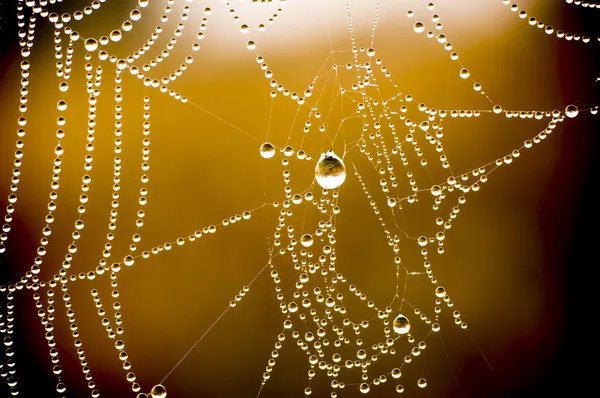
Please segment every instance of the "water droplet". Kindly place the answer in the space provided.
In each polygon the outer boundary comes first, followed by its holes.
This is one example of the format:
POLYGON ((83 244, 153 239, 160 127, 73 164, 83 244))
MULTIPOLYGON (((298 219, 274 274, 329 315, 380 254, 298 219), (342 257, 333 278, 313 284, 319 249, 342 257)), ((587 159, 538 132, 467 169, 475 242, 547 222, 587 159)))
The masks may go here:
POLYGON ((313 242, 313 238, 311 234, 303 234, 301 238, 301 242, 302 246, 307 247, 308 247, 312 246, 313 242))
POLYGON ((275 148, 271 143, 267 142, 266 142, 261 145, 260 150, 260 154, 263 158, 267 159, 272 158, 275 154, 275 148))
POLYGON ((93 38, 90 38, 86 40, 84 44, 85 49, 90 52, 95 51, 98 47, 98 42, 97 40, 93 38))
POLYGON ((416 21, 413 27, 416 33, 420 33, 424 32, 425 28, 422 22, 417 21, 417 23, 416 21))
POLYGON ((294 149, 290 146, 286 146, 283 151, 284 155, 288 157, 292 156, 294 153, 294 149))
POLYGON ((426 379, 422 378, 418 379, 417 383, 418 387, 423 388, 425 388, 427 386, 427 382, 426 379))
POLYGON ((470 72, 466 68, 462 68, 460 71, 460 77, 464 79, 466 79, 470 76, 470 72))
POLYGON ((112 42, 117 42, 121 40, 122 36, 122 33, 118 30, 113 30, 110 34, 110 40, 114 41, 112 42))
POLYGON ((391 372, 391 376, 396 379, 401 377, 401 370, 398 368, 394 368, 391 372))
POLYGON ((315 175, 317 183, 324 189, 335 189, 342 185, 346 178, 346 169, 342 159, 337 156, 334 152, 330 150, 322 154, 315 168, 315 175))
POLYGON ((370 387, 369 384, 365 383, 361 383, 359 389, 361 393, 365 394, 369 392, 370 391, 370 387))
POLYGON ((571 104, 572 105, 568 105, 565 110, 566 116, 570 118, 575 118, 578 114, 578 109, 575 105, 571 104))
POLYGON ((394 319, 393 324, 393 328, 395 333, 400 334, 405 334, 409 332, 410 328, 410 321, 404 315, 400 314, 394 319))
POLYGON ((167 396, 167 392, 165 387, 163 385, 159 384, 153 387, 149 395, 153 398, 163 398, 167 396))
POLYGON ((367 51, 367 55, 370 57, 376 56, 375 55, 375 50, 373 48, 369 48, 367 51))
POLYGON ((152 386, 152 391, 150 391, 150 396, 153 398, 163 398, 167 396, 167 390, 162 384, 158 384, 153 387, 152 386))
POLYGON ((446 296, 446 291, 444 287, 440 286, 438 286, 435 290, 435 295, 440 298, 442 298, 446 296))
POLYGON ((435 196, 439 196, 442 192, 442 188, 438 185, 433 185, 430 190, 432 195, 435 196))
POLYGON ((130 17, 132 21, 137 21, 141 19, 141 13, 139 9, 133 9, 130 14, 130 17))
POLYGON ((418 241, 419 246, 426 246, 428 242, 427 238, 424 236, 420 236, 417 241, 418 241))
POLYGON ((404 387, 401 385, 397 385, 396 387, 396 391, 397 393, 401 393, 404 392, 404 387))
POLYGON ((250 40, 251 41, 248 41, 246 46, 248 50, 254 50, 256 47, 256 45, 254 41, 250 40))

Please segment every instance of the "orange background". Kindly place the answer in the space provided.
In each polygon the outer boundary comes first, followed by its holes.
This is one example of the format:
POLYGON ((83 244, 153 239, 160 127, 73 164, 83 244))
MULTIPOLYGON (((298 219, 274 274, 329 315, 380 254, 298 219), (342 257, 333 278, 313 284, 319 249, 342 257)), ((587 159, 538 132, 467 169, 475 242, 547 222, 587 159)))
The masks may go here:
MULTIPOLYGON (((423 354, 404 369, 401 381, 409 396, 456 397, 532 396, 578 386, 569 368, 580 366, 593 339, 587 328, 591 307, 592 239, 586 230, 598 218, 592 210, 589 182, 593 182, 597 123, 587 112, 560 125, 550 137, 492 175, 479 192, 467 194, 467 202, 446 238, 444 256, 432 255, 435 273, 469 326, 467 333, 454 325, 448 311, 442 319, 442 340, 432 335, 423 354), (428 387, 422 391, 415 386, 418 377, 427 377, 428 387), (473 339, 493 367, 492 373, 473 339)), ((123 165, 118 225, 109 263, 126 255, 134 229, 140 185, 142 97, 151 96, 150 181, 140 252, 274 200, 283 201, 281 154, 268 161, 259 157, 258 147, 266 138, 280 148, 288 143, 313 155, 313 160, 290 163, 294 193, 310 187, 315 158, 330 145, 314 127, 308 136, 301 132, 308 109, 302 107, 294 124, 297 105, 281 95, 271 102, 269 82, 254 59, 263 55, 278 82, 299 92, 317 75, 333 49, 339 66, 351 61, 350 35, 343 1, 290 0, 279 18, 263 32, 240 33, 223 4, 214 0, 200 51, 172 88, 219 118, 146 87, 128 72, 123 76, 123 165), (256 51, 246 50, 246 40, 256 41, 256 51)), ((279 210, 268 206, 254 212, 250 220, 217 229, 217 233, 138 262, 118 275, 126 350, 144 392, 160 381, 265 264, 279 210)), ((562 110, 571 102, 585 109, 594 105, 594 82, 598 69, 591 59, 599 44, 567 43, 533 28, 497 0, 437 2, 435 11, 461 60, 492 99, 508 110, 562 110)), ((283 321, 268 270, 255 281, 246 297, 220 320, 165 383, 170 397, 254 397, 283 321)), ((13 283, 31 266, 44 224, 54 152, 59 79, 55 75, 51 25, 40 19, 32 52, 27 135, 15 217, 2 264, 2 284, 13 283)), ((491 109, 491 105, 457 74, 460 67, 438 43, 412 31, 412 24, 431 15, 422 1, 381 1, 374 47, 401 90, 437 109, 491 109), (411 8, 417 14, 411 20, 404 14, 411 8)), ((336 221, 338 269, 381 307, 392 299, 396 283, 392 253, 355 176, 351 172, 340 190, 341 212, 336 221)), ((77 43, 69 92, 64 96, 69 104, 58 207, 41 275, 46 280, 60 269, 73 228, 84 165, 87 110, 82 41, 77 43)), ((105 61, 98 111, 90 198, 72 272, 86 272, 98 266, 108 230, 114 139, 113 66, 105 61)), ((545 128, 544 122, 484 114, 480 118, 444 120, 444 148, 454 172, 460 174, 505 155, 545 128)), ((113 346, 102 327, 89 291, 98 288, 108 311, 112 302, 107 274, 93 281, 81 281, 68 285, 82 340, 101 397, 134 396, 113 346)), ((3 4, 0 102, 0 198, 4 207, 11 175, 16 127, 20 61, 13 9, 3 4)), ((47 348, 29 291, 17 293, 15 327, 17 378, 23 397, 55 390, 47 348)), ((308 369, 306 358, 289 335, 262 397, 302 396, 308 369)), ((520 1, 532 15, 561 29, 594 34, 600 12, 552 1, 520 1)), ((55 328, 68 396, 89 396, 60 302, 55 328)), ((84 37, 104 35, 120 25, 136 1, 105 2, 93 15, 71 25, 84 37)), ((136 50, 152 31, 166 1, 156 1, 144 10, 142 20, 108 51, 120 57, 136 50)), ((177 67, 190 50, 205 4, 195 1, 182 38, 170 57, 148 75, 161 76, 177 67)), ((430 194, 420 204, 407 207, 397 219, 410 236, 435 233, 430 194)), ((355 164, 389 223, 394 223, 378 187, 379 177, 355 147, 344 159, 349 170, 355 164)), ((358 45, 367 48, 376 5, 373 0, 350 1, 358 45)), ((424 276, 410 276, 405 299, 432 312, 433 289, 424 276)), ((242 20, 253 27, 267 19, 279 5, 245 2, 232 2, 242 20)), ((345 123, 332 147, 339 154, 361 134, 356 120, 345 123)), ((428 173, 417 171, 422 189, 446 178, 447 174, 432 157, 428 173)), ((418 269, 420 261, 414 242, 403 241, 402 260, 418 269)), ((333 82, 322 76, 317 85, 325 110, 332 99, 333 82)), ((178 1, 155 49, 164 47, 182 6, 178 1)), ((330 381, 320 372, 312 385, 316 397, 328 395, 330 381)), ((337 106, 329 117, 328 134, 334 135, 342 115, 337 106)), ((82 9, 82 1, 54 6, 60 13, 82 9)), ((287 258, 274 260, 281 272, 290 277, 291 261, 287 258)), ((372 396, 392 395, 393 383, 372 389, 372 396)), ((374 368, 387 371, 402 361, 399 355, 374 368)), ((348 384, 360 382, 356 369, 338 378, 348 384)), ((348 306, 360 317, 373 315, 357 302, 348 306)), ((308 214, 307 225, 314 227, 319 219, 315 212, 308 214)), ((341 392, 340 396, 359 395, 355 385, 341 392)), ((391 94, 393 87, 379 76, 383 91, 391 94)), ((344 84, 351 83, 355 73, 344 71, 344 84)), ((345 98, 344 110, 357 106, 345 98)), ((402 175, 403 192, 409 187, 402 175)))

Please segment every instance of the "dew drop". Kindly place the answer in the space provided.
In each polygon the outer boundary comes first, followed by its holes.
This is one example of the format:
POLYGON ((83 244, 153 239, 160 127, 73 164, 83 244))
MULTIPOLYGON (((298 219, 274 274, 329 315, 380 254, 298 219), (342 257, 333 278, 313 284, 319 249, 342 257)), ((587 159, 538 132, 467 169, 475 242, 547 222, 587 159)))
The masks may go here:
POLYGON ((131 20, 136 21, 140 20, 141 18, 141 12, 137 9, 133 9, 130 14, 130 16, 131 20))
POLYGON ((248 41, 246 46, 248 50, 254 50, 256 47, 256 45, 254 41, 250 40, 251 41, 248 41))
POLYGON ((433 185, 430 190, 432 195, 435 196, 439 196, 442 192, 442 188, 438 185, 433 185))
POLYGON ((84 45, 85 49, 90 52, 95 51, 98 47, 98 42, 96 39, 92 38, 88 38, 85 42, 84 45))
POLYGON ((330 150, 322 154, 315 168, 315 175, 317 183, 324 189, 335 189, 342 185, 346 178, 346 169, 342 159, 337 156, 332 150, 330 150))
POLYGON ((264 142, 260 147, 260 154, 263 158, 267 159, 272 158, 275 154, 275 148, 271 143, 267 142, 264 142))
POLYGON ((423 388, 425 388, 427 386, 427 382, 426 379, 422 378, 418 379, 417 383, 418 387, 423 388))
POLYGON ((153 398, 163 398, 167 396, 167 392, 165 387, 163 385, 159 384, 153 387, 149 395, 153 398))
POLYGON ((118 30, 113 30, 110 34, 110 40, 114 41, 112 42, 117 42, 121 40, 122 36, 122 33, 118 30))
POLYGON ((446 296, 446 291, 444 287, 440 286, 438 286, 435 290, 435 295, 440 298, 442 298, 446 296))
POLYGON ((365 383, 361 383, 359 389, 361 393, 365 394, 369 392, 370 391, 370 387, 369 384, 365 383))
POLYGON ((367 55, 370 57, 371 57, 375 56, 375 52, 376 53, 374 49, 373 48, 369 48, 367 51, 367 55))
POLYGON ((470 76, 470 72, 466 68, 462 68, 460 71, 460 77, 464 79, 466 79, 470 76))
POLYGON ((311 234, 303 234, 301 238, 301 245, 305 247, 309 247, 312 246, 313 242, 313 238, 311 234))
POLYGON ((410 321, 404 315, 400 314, 394 319, 393 324, 393 328, 395 333, 400 334, 405 334, 409 332, 410 328, 410 321))
POLYGON ((294 153, 294 149, 290 146, 285 146, 283 150, 284 155, 288 157, 292 156, 294 153))
POLYGON ((566 107, 565 112, 566 116, 570 118, 575 118, 578 114, 578 109, 575 105, 571 104, 566 107))
POLYGON ((422 22, 416 21, 413 27, 413 28, 416 33, 420 33, 424 32, 425 28, 422 22))

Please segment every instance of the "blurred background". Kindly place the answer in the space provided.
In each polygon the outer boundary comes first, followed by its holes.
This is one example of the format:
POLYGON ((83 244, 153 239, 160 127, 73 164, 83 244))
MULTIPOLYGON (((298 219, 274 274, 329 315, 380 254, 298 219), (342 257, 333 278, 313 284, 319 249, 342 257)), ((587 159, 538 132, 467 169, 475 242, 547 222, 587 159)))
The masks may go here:
MULTIPOLYGON (((127 255, 137 216, 141 169, 143 96, 151 97, 150 167, 146 210, 138 253, 271 202, 284 200, 283 169, 290 170, 293 193, 311 189, 315 163, 322 151, 332 148, 343 157, 350 172, 339 192, 341 213, 336 217, 338 270, 382 308, 393 299, 396 285, 394 260, 381 227, 351 167, 358 169, 389 226, 396 222, 412 237, 435 233, 432 195, 392 215, 380 191, 378 174, 353 144, 362 134, 358 119, 340 123, 357 105, 349 98, 334 102, 336 87, 353 85, 356 73, 341 67, 353 60, 345 1, 289 0, 288 4, 208 1, 174 2, 167 24, 159 22, 168 1, 151 1, 132 30, 106 49, 120 59, 141 48, 159 23, 165 29, 150 52, 134 63, 140 67, 166 47, 185 4, 192 8, 174 51, 147 75, 157 79, 178 68, 190 51, 204 17, 206 29, 193 63, 170 87, 189 98, 186 104, 147 86, 127 72, 123 74, 122 173, 117 225, 109 264, 127 255), (313 126, 309 135, 302 132, 310 107, 301 107, 281 94, 271 100, 269 81, 255 59, 260 54, 279 83, 300 94, 318 76, 311 103, 319 102, 332 143, 313 126), (288 167, 281 166, 282 153, 267 161, 259 155, 259 145, 267 139, 279 149, 288 144, 312 155, 312 160, 292 160, 288 167), (284 10, 272 25, 266 22, 280 7, 284 10), (340 65, 339 82, 332 77, 333 63, 340 65), (235 8, 241 22, 233 23, 228 9, 235 8), (249 24, 250 32, 240 33, 240 23, 249 24), (256 42, 256 50, 246 49, 248 39, 256 42)), ((470 327, 465 331, 455 325, 448 311, 441 317, 442 332, 429 338, 424 353, 403 369, 404 395, 428 397, 537 397, 561 391, 577 397, 591 387, 593 374, 587 360, 599 354, 593 335, 596 292, 595 230, 599 220, 594 202, 597 182, 598 118, 582 111, 577 118, 564 121, 545 141, 525 151, 510 165, 492 173, 480 191, 471 193, 446 238, 444 255, 431 255, 433 271, 470 327), (428 388, 417 388, 419 377, 427 378, 428 388)), ((431 12, 424 1, 381 1, 373 46, 398 88, 377 74, 382 93, 402 92, 437 109, 492 109, 485 96, 472 90, 472 81, 459 78, 460 65, 434 40, 412 30, 416 20, 432 30, 431 14, 435 12, 460 59, 494 102, 513 110, 563 110, 572 102, 582 109, 598 105, 598 43, 566 42, 531 26, 498 0, 438 0, 431 12)), ((253 212, 250 220, 219 228, 216 233, 141 261, 118 275, 126 351, 144 393, 160 381, 227 307, 229 302, 265 265, 280 209, 268 205, 253 212)), ((27 132, 16 207, 5 254, 0 255, 0 285, 15 283, 33 264, 47 212, 56 138, 57 101, 64 99, 69 103, 55 222, 40 276, 47 281, 59 270, 70 243, 81 192, 87 130, 87 100, 83 40, 76 42, 69 91, 61 94, 54 59, 53 25, 38 17, 30 64, 27 132)), ((255 397, 283 319, 268 270, 257 278, 244 299, 215 325, 165 382, 169 397, 255 397)), ((76 274, 98 267, 108 232, 114 151, 114 66, 105 60, 97 112, 94 157, 85 224, 70 270, 76 274)), ((545 128, 545 121, 484 114, 478 118, 445 118, 443 147, 457 176, 505 155, 545 128)), ((91 371, 102 397, 133 396, 113 342, 107 336, 89 291, 98 289, 108 313, 112 302, 110 280, 106 275, 69 284, 75 315, 91 371)), ((0 37, 0 204, 5 208, 12 175, 20 94, 20 53, 15 2, 1 2, 0 37)), ((14 346, 19 389, 23 397, 58 396, 47 345, 30 290, 16 292, 14 346)), ((559 29, 599 36, 600 11, 557 0, 519 1, 530 15, 559 29)), ((288 337, 261 397, 302 397, 309 368, 306 356, 288 337)), ((54 326, 68 397, 89 396, 62 304, 58 303, 54 326)), ((137 0, 106 1, 90 16, 70 24, 83 38, 105 36, 127 19, 137 0)), ((369 48, 377 0, 349 1, 357 47, 369 48)), ((422 275, 408 277, 405 299, 432 314, 434 286, 422 275)), ((449 176, 430 152, 430 165, 424 170, 415 156, 409 159, 420 189, 449 176)), ((402 261, 410 270, 422 271, 417 245, 401 236, 402 261)), ((314 397, 329 396, 329 379, 319 372, 311 385, 314 397)), ((90 2, 73 0, 49 6, 49 11, 75 13, 90 2)), ((382 360, 371 377, 401 364, 402 355, 382 360)), ((357 319, 374 316, 357 300, 347 305, 357 319)), ((371 389, 372 397, 392 396, 396 382, 371 389)), ((338 378, 347 384, 360 383, 360 372, 352 369, 338 378)), ((292 276, 290 258, 273 260, 282 274, 292 276)), ((315 229, 320 216, 314 211, 306 215, 304 230, 315 229)), ((339 396, 359 396, 357 386, 348 386, 339 396)), ((403 194, 409 191, 404 175, 399 174, 403 194)), ((0 396, 10 396, 7 386, 1 385, 0 396)), ((417 342, 427 333, 416 328, 417 342)), ((408 132, 398 123, 401 138, 408 132)), ((288 278, 287 293, 294 291, 288 278)))

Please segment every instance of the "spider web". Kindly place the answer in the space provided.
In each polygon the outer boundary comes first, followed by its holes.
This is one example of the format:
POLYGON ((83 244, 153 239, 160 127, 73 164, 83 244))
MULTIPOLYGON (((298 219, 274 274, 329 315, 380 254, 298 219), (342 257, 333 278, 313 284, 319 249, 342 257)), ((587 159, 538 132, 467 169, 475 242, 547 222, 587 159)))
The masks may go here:
MULTIPOLYGON (((10 254, 12 220, 20 202, 21 159, 29 122, 29 83, 40 25, 53 33, 57 91, 56 121, 48 212, 43 214, 42 239, 31 267, 0 289, 6 296, 1 323, 6 355, 1 373, 14 396, 28 380, 16 372, 23 357, 13 345, 15 309, 32 304, 17 301, 17 296, 33 296, 38 332, 41 324, 57 393, 69 397, 71 388, 79 397, 82 378, 91 397, 104 395, 95 367, 120 366, 133 396, 145 397, 155 384, 154 397, 184 367, 192 355, 227 317, 235 317, 261 281, 270 278, 271 287, 263 282, 258 289, 269 289, 281 312, 267 329, 275 331, 264 369, 250 395, 267 395, 274 378, 302 372, 305 395, 332 395, 414 393, 436 382, 426 373, 435 373, 422 359, 433 354, 449 369, 455 390, 464 391, 442 337, 460 331, 477 352, 479 362, 491 376, 496 372, 470 332, 454 293, 437 274, 447 275, 446 243, 452 236, 464 207, 504 169, 511 168, 557 131, 562 123, 586 113, 596 115, 599 108, 570 105, 563 110, 505 110, 477 80, 477 69, 471 69, 451 42, 436 4, 415 1, 405 12, 414 35, 426 36, 449 59, 451 75, 476 95, 480 109, 440 108, 405 89, 380 50, 377 30, 386 2, 372 1, 370 23, 357 22, 359 4, 338 2, 350 29, 350 47, 339 48, 335 37, 326 37, 329 49, 308 81, 287 86, 285 70, 276 70, 267 39, 263 54, 258 33, 280 26, 293 2, 213 2, 171 1, 141 2, 127 11, 119 26, 112 18, 101 30, 106 34, 84 36, 84 21, 105 10, 110 1, 96 1, 75 13, 67 2, 19 1, 17 6, 21 45, 21 93, 15 161, 2 238, 2 254, 10 254), (172 152, 184 151, 185 138, 173 138, 167 129, 181 129, 181 123, 161 124, 162 97, 203 116, 241 138, 223 149, 222 136, 207 142, 211 156, 200 172, 183 173, 189 181, 227 177, 236 158, 251 147, 254 159, 262 142, 273 142, 275 155, 263 161, 261 199, 243 210, 207 211, 211 202, 200 205, 204 224, 167 241, 161 228, 145 231, 153 208, 170 223, 177 206, 191 199, 170 194, 168 206, 152 207, 152 189, 173 190, 177 166, 160 174, 152 159, 168 138, 176 142, 172 152), (176 282, 162 281, 163 272, 144 282, 163 305, 160 309, 146 305, 143 290, 127 297, 127 286, 144 280, 144 273, 134 274, 147 261, 232 233, 237 228, 246 228, 223 248, 264 252, 264 262, 253 270, 229 303, 200 299, 215 308, 200 334, 197 327, 183 336, 169 335, 166 340, 179 340, 176 363, 155 365, 162 374, 146 385, 138 385, 135 356, 127 353, 141 333, 159 333, 174 301, 190 299, 186 268, 202 266, 169 256, 176 282), (216 44, 210 41, 210 29, 225 29, 211 17, 231 17, 255 63, 266 79, 261 84, 265 129, 240 127, 233 117, 218 115, 186 94, 190 72, 216 44), (459 134, 458 122, 504 123, 512 119, 529 120, 532 133, 510 149, 469 167, 452 159, 445 143, 459 134), (76 143, 68 140, 72 122, 87 130, 84 146, 82 184, 62 203, 61 186, 76 183, 63 173, 79 166, 66 154, 76 143), (344 163, 346 179, 339 189, 325 190, 315 181, 315 167, 326 150, 332 150, 344 163), (128 311, 155 312, 156 328, 128 333, 128 311), (83 247, 87 230, 103 228, 87 221, 87 215, 109 211, 108 232, 90 232, 103 248, 83 247), (67 254, 47 254, 63 231, 53 227, 62 216, 75 224, 58 242, 67 242, 67 254), (111 200, 103 205, 94 205, 94 181, 103 178, 98 170, 112 177, 103 194, 111 200), (94 341, 107 338, 116 351, 93 361, 94 341), (262 6, 268 17, 246 25, 243 11, 262 6), (263 244, 237 242, 244 233, 263 237, 263 244), (78 325, 92 311, 98 313, 94 328, 78 325), (87 88, 86 104, 81 108, 72 92, 87 88), (130 37, 138 28, 150 31, 144 38, 130 37), (394 328, 394 321, 410 323, 410 330, 394 328), (155 16, 161 24, 153 29, 144 23, 155 16), (138 165, 124 154, 138 151, 138 165), (144 44, 129 52, 128 40, 144 44), (263 225, 248 229, 252 223, 269 224, 265 235, 263 225), (162 242, 148 248, 144 241, 162 242), (358 269, 347 264, 364 264, 358 269)), ((597 46, 590 36, 556 32, 557 37, 597 46)), ((219 201, 244 191, 229 191, 218 184, 219 201)), ((201 203, 203 192, 192 189, 191 200, 201 203)), ((243 186, 243 173, 238 169, 232 181, 243 186)), ((220 343, 225 353, 232 335, 220 343)), ((218 274, 236 281, 225 268, 218 274)), ((529 18, 529 25, 551 32, 529 18)), ((190 281, 200 291, 206 282, 190 281)), ((179 159, 186 169, 189 160, 179 159)))

